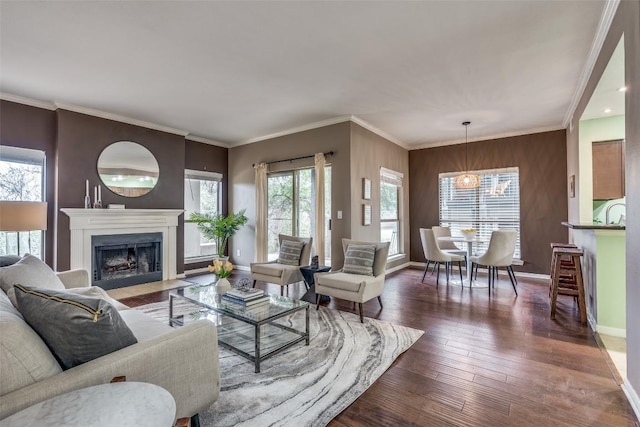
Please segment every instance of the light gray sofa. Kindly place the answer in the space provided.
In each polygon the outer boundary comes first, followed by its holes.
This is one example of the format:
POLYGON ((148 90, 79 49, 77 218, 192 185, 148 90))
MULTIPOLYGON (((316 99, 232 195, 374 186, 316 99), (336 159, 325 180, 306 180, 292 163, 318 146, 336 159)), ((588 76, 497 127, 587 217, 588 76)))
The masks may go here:
POLYGON ((34 330, 29 327, 4 291, 0 291, 0 420, 34 404, 60 394, 89 386, 108 383, 116 376, 125 376, 128 381, 147 382, 163 387, 172 394, 176 402, 176 418, 191 417, 208 408, 219 397, 220 381, 216 325, 209 321, 200 320, 176 329, 111 299, 101 288, 89 287, 89 278, 86 270, 74 270, 57 274, 65 287, 72 291, 92 294, 109 300, 116 308, 137 339, 137 343, 67 370, 63 372, 55 358, 34 330))

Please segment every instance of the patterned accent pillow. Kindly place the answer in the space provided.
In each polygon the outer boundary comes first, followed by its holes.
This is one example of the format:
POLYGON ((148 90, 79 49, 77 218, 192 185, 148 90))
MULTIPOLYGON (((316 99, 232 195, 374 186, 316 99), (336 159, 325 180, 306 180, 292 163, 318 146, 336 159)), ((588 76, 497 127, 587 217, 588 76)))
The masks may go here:
POLYGON ((278 263, 288 265, 297 266, 299 265, 301 253, 304 246, 304 242, 300 242, 288 240, 283 240, 280 247, 279 257, 277 261, 278 263))
POLYGON ((18 309, 26 321, 41 338, 55 357, 63 370, 68 369, 136 343, 137 340, 116 309, 109 303, 102 299, 73 294, 63 291, 24 286, 17 284, 14 287, 18 309))
POLYGON ((365 245, 349 244, 346 251, 343 269, 344 273, 364 275, 373 276, 373 265, 375 256, 376 246, 374 245, 365 245))

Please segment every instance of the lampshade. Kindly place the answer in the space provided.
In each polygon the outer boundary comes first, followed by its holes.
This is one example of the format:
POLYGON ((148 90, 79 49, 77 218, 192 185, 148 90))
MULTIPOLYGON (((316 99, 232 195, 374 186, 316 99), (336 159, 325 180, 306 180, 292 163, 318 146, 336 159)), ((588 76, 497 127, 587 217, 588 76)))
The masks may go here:
POLYGON ((480 187, 480 179, 478 175, 466 173, 456 176, 454 179, 454 184, 455 188, 460 189, 474 189, 480 187))
POLYGON ((0 201, 0 231, 7 231, 16 232, 42 230, 47 230, 47 202, 19 201, 0 201))
POLYGON ((467 190, 468 189, 474 189, 480 187, 480 176, 475 174, 470 174, 468 171, 468 127, 471 123, 470 121, 466 121, 461 124, 465 126, 465 172, 459 175, 454 178, 454 187, 457 189, 467 190))

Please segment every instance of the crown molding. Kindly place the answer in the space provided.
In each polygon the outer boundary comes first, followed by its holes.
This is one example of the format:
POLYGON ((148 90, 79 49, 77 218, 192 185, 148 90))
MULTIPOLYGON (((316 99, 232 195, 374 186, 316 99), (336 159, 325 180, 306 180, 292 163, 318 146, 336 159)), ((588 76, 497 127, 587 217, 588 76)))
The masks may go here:
POLYGON ((372 125, 364 120, 356 116, 351 116, 351 121, 372 132, 383 138, 384 138, 393 143, 409 151, 409 146, 405 144, 396 138, 389 134, 372 125))
POLYGON ((476 138, 469 139, 468 141, 457 139, 453 140, 422 144, 410 147, 409 150, 426 149, 459 144, 485 141, 498 139, 547 132, 566 129, 562 126, 555 125, 557 126, 549 126, 516 131, 490 135, 476 138))
POLYGON ((271 134, 258 137, 232 144, 233 147, 240 146, 288 135, 305 131, 340 123, 346 122, 351 120, 351 116, 340 116, 342 117, 337 117, 292 128, 271 134))
POLYGON ((143 127, 168 133, 175 134, 185 137, 189 133, 186 131, 169 127, 153 123, 135 119, 103 111, 75 105, 58 102, 54 102, 57 108, 101 118, 120 122, 132 125, 143 127))
POLYGON ((191 134, 187 134, 185 138, 186 139, 192 141, 206 144, 220 147, 224 148, 228 148, 231 146, 227 143, 226 143, 214 140, 196 136, 191 134))
POLYGON ((620 0, 607 0, 605 4, 589 54, 585 63, 576 88, 562 123, 564 128, 570 127, 572 130, 573 126, 572 121, 578 104, 584 93, 585 89, 603 45, 618 7, 620 0))
POLYGON ((359 117, 350 115, 351 116, 341 116, 292 128, 279 132, 243 141, 229 145, 232 147, 240 146, 275 138, 310 130, 324 127, 335 124, 347 122, 353 122, 370 131, 382 137, 399 146, 408 150, 408 146, 400 141, 396 138, 377 128, 359 117))
POLYGON ((3 92, 0 92, 0 99, 8 101, 26 105, 34 107, 46 109, 51 111, 55 111, 56 107, 54 103, 29 98, 11 94, 3 92))

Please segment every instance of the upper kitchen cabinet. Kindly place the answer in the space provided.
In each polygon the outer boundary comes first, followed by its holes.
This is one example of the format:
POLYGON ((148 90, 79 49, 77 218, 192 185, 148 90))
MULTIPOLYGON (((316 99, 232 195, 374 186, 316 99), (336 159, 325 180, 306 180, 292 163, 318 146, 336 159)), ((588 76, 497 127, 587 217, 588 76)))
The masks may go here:
POLYGON ((593 142, 592 147, 593 177, 593 200, 604 200, 617 199, 625 197, 625 167, 624 152, 625 154, 624 140, 615 140, 611 141, 593 142))

